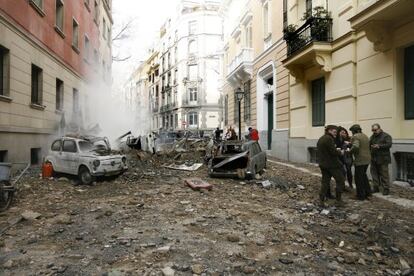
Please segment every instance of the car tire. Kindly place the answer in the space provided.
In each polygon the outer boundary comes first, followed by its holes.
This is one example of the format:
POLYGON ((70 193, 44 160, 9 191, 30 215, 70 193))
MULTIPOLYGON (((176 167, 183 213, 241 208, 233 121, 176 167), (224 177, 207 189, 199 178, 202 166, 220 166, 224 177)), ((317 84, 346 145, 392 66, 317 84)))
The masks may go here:
POLYGON ((94 181, 95 179, 91 174, 88 168, 84 166, 81 166, 79 169, 78 175, 80 183, 86 185, 91 185, 94 181))
POLYGON ((249 180, 255 180, 256 178, 256 172, 257 168, 255 165, 254 167, 250 174, 245 176, 247 177, 246 178, 249 180))

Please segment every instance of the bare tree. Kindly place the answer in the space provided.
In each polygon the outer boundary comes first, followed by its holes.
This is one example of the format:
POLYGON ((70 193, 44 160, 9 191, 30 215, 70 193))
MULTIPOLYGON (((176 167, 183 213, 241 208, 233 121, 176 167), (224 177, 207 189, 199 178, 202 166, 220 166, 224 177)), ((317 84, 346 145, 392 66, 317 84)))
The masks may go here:
MULTIPOLYGON (((131 35, 131 29, 132 25, 135 20, 134 18, 126 22, 127 23, 122 24, 118 31, 113 35, 112 40, 112 44, 117 48, 116 44, 123 41, 128 39, 131 35)), ((119 53, 112 56, 112 60, 115 62, 122 62, 127 60, 131 58, 131 55, 127 56, 123 56, 119 53)))

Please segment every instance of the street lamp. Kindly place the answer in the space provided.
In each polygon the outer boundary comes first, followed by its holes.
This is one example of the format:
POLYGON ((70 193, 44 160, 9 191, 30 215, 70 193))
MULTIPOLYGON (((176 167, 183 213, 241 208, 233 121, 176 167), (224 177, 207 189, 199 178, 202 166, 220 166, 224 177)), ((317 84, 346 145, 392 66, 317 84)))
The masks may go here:
POLYGON ((239 140, 242 140, 241 133, 241 102, 244 96, 244 92, 240 87, 238 88, 237 88, 235 92, 236 98, 238 102, 238 112, 239 134, 239 140))

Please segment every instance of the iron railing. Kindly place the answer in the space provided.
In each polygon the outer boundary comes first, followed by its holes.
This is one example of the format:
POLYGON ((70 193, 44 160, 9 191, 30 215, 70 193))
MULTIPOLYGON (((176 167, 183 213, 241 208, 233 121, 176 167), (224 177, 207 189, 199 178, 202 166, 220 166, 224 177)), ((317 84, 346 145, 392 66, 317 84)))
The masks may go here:
POLYGON ((315 41, 320 42, 332 42, 332 18, 322 18, 310 17, 303 25, 293 32, 285 32, 284 38, 287 43, 287 55, 288 57, 315 41))

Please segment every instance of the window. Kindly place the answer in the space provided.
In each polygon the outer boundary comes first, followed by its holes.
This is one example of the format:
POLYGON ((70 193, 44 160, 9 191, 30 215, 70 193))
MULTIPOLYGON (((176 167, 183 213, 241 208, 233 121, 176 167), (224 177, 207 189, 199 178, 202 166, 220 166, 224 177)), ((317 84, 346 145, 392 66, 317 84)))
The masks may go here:
POLYGON ((63 152, 76 153, 77 151, 76 142, 72 140, 65 140, 63 143, 63 152))
POLYGON ((41 148, 31 148, 30 152, 31 160, 31 165, 36 165, 40 164, 41 156, 41 148))
POLYGON ((178 114, 175 114, 175 125, 174 123, 175 127, 176 128, 180 127, 178 125, 178 114))
POLYGON ((35 65, 33 64, 32 63, 31 74, 31 103, 37 105, 42 105, 42 92, 43 86, 42 82, 43 76, 43 70, 35 65))
POLYGON ((312 81, 311 87, 312 91, 312 126, 316 127, 319 126, 324 126, 325 124, 325 78, 321 78, 316 80, 312 81))
POLYGON ((191 88, 189 89, 190 101, 192 102, 196 102, 197 100, 198 95, 197 94, 197 88, 191 88))
POLYGON ((287 4, 287 0, 283 0, 283 28, 287 28, 288 24, 288 17, 287 4))
POLYGON ((0 150, 0 162, 6 162, 7 160, 8 151, 6 150, 0 150))
POLYGON ((29 0, 29 4, 42 16, 44 16, 45 15, 43 11, 43 0, 29 0))
POLYGON ((402 181, 413 183, 414 183, 414 153, 406 152, 399 152, 395 153, 395 158, 397 162, 397 180, 402 181))
POLYGON ((76 48, 77 50, 79 47, 79 26, 76 20, 74 19, 73 18, 72 29, 72 46, 76 48))
POLYGON ((176 46, 174 50, 174 55, 175 63, 177 63, 178 59, 178 49, 176 46))
POLYGON ((239 119, 239 103, 236 95, 234 93, 234 122, 237 123, 238 123, 239 119))
POLYGON ((224 101, 224 123, 227 127, 228 123, 228 113, 229 115, 228 110, 228 95, 226 95, 224 101))
POLYGON ((405 112, 404 110, 406 120, 410 120, 414 119, 414 45, 405 49, 404 58, 404 92, 405 112))
POLYGON ((89 12, 90 10, 90 0, 84 0, 84 3, 86 7, 88 10, 89 12))
POLYGON ((99 19, 98 21, 99 17, 99 6, 97 1, 95 0, 94 3, 94 20, 97 25, 99 21, 99 19))
POLYGON ((267 38, 270 33, 270 19, 269 8, 269 4, 267 1, 263 6, 263 23, 264 37, 267 38))
POLYGON ((51 149, 53 151, 60 151, 61 149, 61 140, 58 140, 56 141, 52 144, 51 149))
POLYGON ((62 32, 63 32, 64 26, 64 5, 63 0, 56 0, 55 5, 56 5, 55 10, 56 21, 55 23, 57 28, 62 32))
POLYGON ((306 0, 306 17, 308 18, 312 16, 312 0, 306 0))
POLYGON ((84 48, 85 46, 84 52, 84 56, 85 60, 87 60, 88 61, 90 57, 90 44, 89 39, 85 34, 84 41, 85 45, 84 48))
POLYGON ((78 112, 79 112, 79 91, 77 89, 73 88, 73 112, 74 114, 78 112))
POLYGON ((111 43, 111 30, 108 26, 107 32, 108 38, 108 44, 110 47, 111 43))
POLYGON ((188 51, 190 55, 192 54, 195 54, 197 51, 197 42, 196 40, 192 40, 189 42, 188 51))
POLYGON ((9 70, 10 66, 9 59, 9 50, 1 46, 0 47, 0 96, 8 96, 9 94, 9 70))
POLYGON ((196 34, 197 30, 197 21, 190 21, 189 24, 189 35, 193 35, 196 34))
POLYGON ((198 78, 198 66, 196 65, 189 65, 188 68, 188 72, 189 80, 192 81, 197 80, 198 78))
POLYGON ((190 127, 197 127, 198 125, 198 113, 194 112, 190 112, 188 115, 188 122, 190 127))
POLYGON ((102 30, 103 34, 103 38, 106 39, 107 37, 106 30, 107 32, 106 21, 104 17, 103 20, 103 25, 102 30))
POLYGON ((245 47, 250 48, 254 47, 251 45, 253 44, 252 39, 253 39, 252 36, 252 25, 250 24, 246 26, 245 31, 245 39, 244 44, 245 42, 245 47))
POLYGON ((64 83, 62 80, 58 79, 56 79, 56 110, 62 111, 63 110, 64 92, 64 83))
POLYGON ((250 85, 250 81, 249 81, 244 84, 244 99, 243 97, 244 103, 244 121, 246 122, 250 121, 251 105, 251 96, 250 85))

